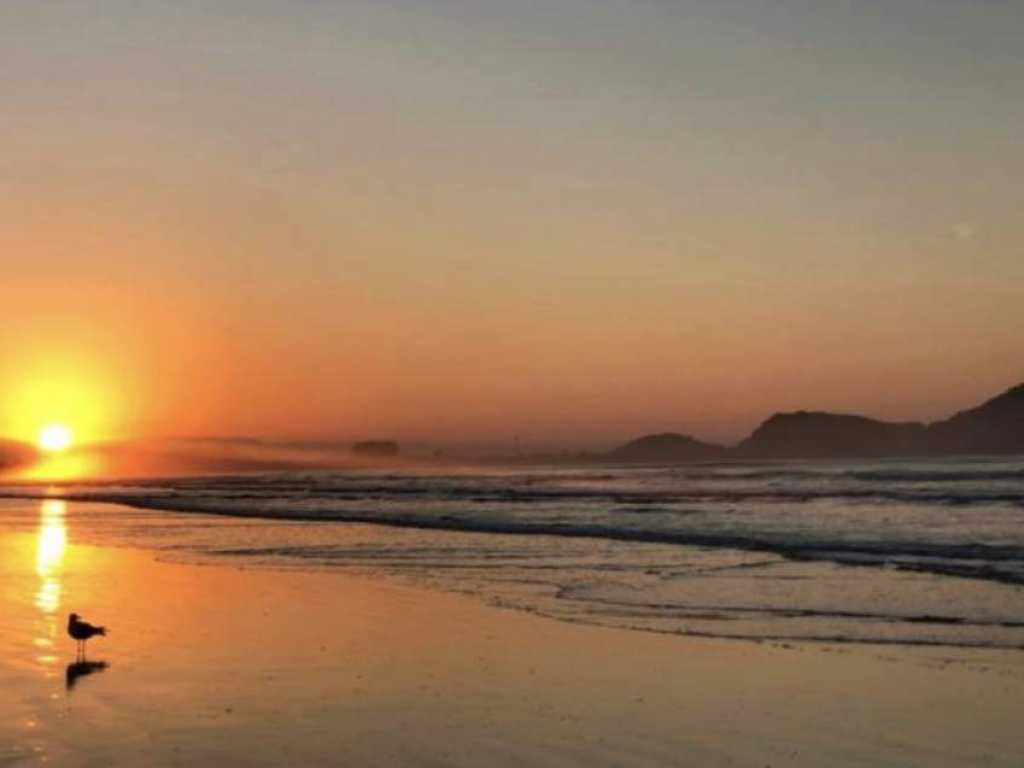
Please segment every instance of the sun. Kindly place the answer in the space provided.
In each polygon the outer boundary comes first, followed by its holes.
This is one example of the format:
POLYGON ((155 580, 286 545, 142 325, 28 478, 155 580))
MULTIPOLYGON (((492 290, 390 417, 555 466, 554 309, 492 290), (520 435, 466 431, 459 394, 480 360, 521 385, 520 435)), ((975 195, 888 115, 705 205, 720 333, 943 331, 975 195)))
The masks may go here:
POLYGON ((73 439, 73 434, 71 429, 64 424, 56 423, 52 423, 45 426, 40 430, 37 441, 40 449, 46 452, 53 453, 58 453, 64 451, 71 446, 73 439))

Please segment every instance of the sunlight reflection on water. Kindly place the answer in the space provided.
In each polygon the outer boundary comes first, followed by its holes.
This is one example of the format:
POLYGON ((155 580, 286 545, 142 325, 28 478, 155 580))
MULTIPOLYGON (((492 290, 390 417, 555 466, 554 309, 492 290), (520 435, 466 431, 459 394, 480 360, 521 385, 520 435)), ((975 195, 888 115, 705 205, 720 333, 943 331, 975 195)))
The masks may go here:
MULTIPOLYGON (((64 557, 67 547, 66 502, 60 500, 48 499, 41 502, 36 548, 36 571, 40 579, 40 584, 34 598, 34 604, 44 616, 39 628, 40 635, 34 640, 36 646, 42 648, 53 648, 58 630, 56 614, 60 606, 64 557)), ((53 665, 57 660, 55 656, 48 654, 37 657, 43 665, 53 665)))

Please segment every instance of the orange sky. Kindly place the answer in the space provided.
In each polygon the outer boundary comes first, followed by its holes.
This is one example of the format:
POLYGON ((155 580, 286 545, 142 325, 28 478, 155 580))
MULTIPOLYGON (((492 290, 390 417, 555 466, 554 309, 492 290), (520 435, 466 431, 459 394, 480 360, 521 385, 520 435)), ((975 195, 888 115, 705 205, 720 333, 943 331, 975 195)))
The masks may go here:
POLYGON ((45 420, 67 420, 86 439, 180 435, 253 435, 296 438, 367 437, 611 442, 647 431, 673 429, 720 441, 740 438, 772 411, 806 407, 902 419, 939 418, 1024 381, 1024 238, 1019 211, 1024 88, 1020 14, 913 2, 898 11, 809 8, 787 0, 769 15, 753 2, 714 10, 699 4, 634 3, 628 12, 570 0, 553 8, 419 3, 284 4, 256 0, 246 4, 184 4, 59 2, 0 10, 0 43, 6 51, 0 244, 0 435, 30 439, 45 420))

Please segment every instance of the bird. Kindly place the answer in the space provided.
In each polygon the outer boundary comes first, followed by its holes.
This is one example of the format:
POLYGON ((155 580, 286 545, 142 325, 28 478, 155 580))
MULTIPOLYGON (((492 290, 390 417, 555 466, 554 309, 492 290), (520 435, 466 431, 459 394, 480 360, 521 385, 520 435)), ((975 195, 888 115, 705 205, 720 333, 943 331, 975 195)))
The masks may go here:
POLYGON ((76 640, 79 655, 84 658, 86 641, 95 635, 106 636, 106 628, 102 626, 95 626, 80 619, 77 613, 70 613, 67 629, 69 636, 76 640))

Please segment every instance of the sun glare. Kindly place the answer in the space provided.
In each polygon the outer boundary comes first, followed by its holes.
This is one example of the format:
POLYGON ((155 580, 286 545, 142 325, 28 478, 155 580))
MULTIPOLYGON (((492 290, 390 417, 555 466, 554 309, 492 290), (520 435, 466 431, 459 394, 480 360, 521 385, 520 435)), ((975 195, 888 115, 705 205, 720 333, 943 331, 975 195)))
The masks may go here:
POLYGON ((43 427, 40 431, 38 437, 38 445, 41 450, 52 453, 62 452, 71 446, 73 439, 73 434, 70 428, 63 424, 50 424, 43 427))

